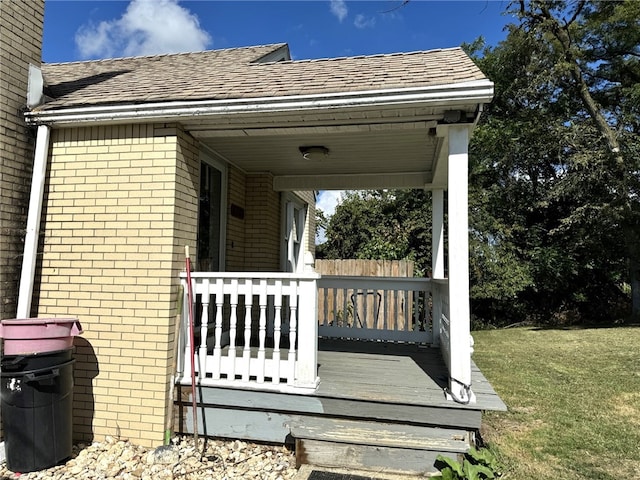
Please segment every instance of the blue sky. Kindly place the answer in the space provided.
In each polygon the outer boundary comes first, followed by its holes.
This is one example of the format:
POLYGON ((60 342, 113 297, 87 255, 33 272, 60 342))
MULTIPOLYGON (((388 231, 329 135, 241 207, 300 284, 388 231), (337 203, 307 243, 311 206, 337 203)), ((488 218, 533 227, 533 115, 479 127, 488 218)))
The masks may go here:
POLYGON ((191 49, 213 49, 283 42, 289 43, 294 58, 318 58, 421 50, 457 46, 464 42, 470 42, 481 35, 492 45, 504 37, 503 28, 510 18, 501 14, 507 8, 507 1, 425 1, 413 0, 402 7, 402 0, 358 1, 219 1, 138 0, 126 1, 76 1, 46 0, 43 61, 48 62, 70 61, 111 56, 166 53, 191 49))
MULTIPOLYGON (((175 0, 78 1, 46 0, 43 48, 43 61, 51 63, 124 56, 172 53, 287 42, 294 59, 321 58, 424 50, 457 46, 483 36, 489 45, 495 45, 506 36, 504 27, 515 19, 504 14, 508 0, 442 1, 396 0, 362 1, 328 0, 320 1, 184 1, 175 0)), ((330 215, 340 198, 340 192, 321 192, 318 206, 330 215)))

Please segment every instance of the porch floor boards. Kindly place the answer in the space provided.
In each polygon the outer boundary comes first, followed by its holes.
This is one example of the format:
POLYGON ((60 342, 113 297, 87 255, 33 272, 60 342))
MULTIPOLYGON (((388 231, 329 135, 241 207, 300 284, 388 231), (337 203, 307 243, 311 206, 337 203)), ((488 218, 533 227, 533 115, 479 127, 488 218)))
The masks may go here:
POLYGON ((506 407, 477 366, 472 362, 472 388, 477 398, 476 403, 467 405, 459 404, 446 399, 444 392, 448 382, 448 375, 439 349, 408 344, 401 344, 378 342, 356 342, 348 340, 320 339, 318 357, 320 384, 314 395, 320 397, 380 402, 402 405, 477 410, 493 410, 504 411, 506 407))

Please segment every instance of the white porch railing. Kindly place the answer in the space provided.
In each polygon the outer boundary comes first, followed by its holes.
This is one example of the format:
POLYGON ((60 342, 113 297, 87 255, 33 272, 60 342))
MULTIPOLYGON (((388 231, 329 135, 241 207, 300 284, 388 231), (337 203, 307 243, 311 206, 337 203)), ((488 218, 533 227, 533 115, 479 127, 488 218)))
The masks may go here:
MULTIPOLYGON (((318 336, 326 337, 428 343, 439 346, 450 377, 449 391, 457 401, 473 401, 473 394, 470 390, 470 360, 471 350, 468 328, 463 319, 451 319, 448 280, 417 278, 320 276, 314 273, 289 274, 281 273, 207 273, 192 273, 195 323, 195 369, 198 384, 298 392, 312 392, 318 384, 317 369, 318 336)), ((190 384, 191 361, 187 307, 181 326, 177 379, 182 384, 190 384)), ((186 279, 183 273, 181 280, 185 288, 185 305, 189 305, 186 296, 186 279)))
POLYGON ((432 288, 434 293, 433 312, 433 324, 435 339, 434 344, 439 344, 446 367, 450 372, 451 364, 451 353, 450 316, 448 286, 448 280, 444 279, 432 280, 432 288))
POLYGON ((324 337, 429 343, 433 342, 433 304, 441 302, 437 297, 442 290, 432 288, 431 280, 427 278, 341 276, 330 276, 324 275, 318 280, 319 294, 318 309, 319 335, 324 337))
MULTIPOLYGON (((230 273, 209 272, 192 274, 195 326, 195 367, 198 385, 223 385, 284 391, 308 391, 317 387, 317 274, 252 273, 230 273)), ((188 314, 184 314, 180 338, 181 353, 178 368, 178 382, 190 384, 191 360, 188 326, 188 314)), ((186 275, 182 274, 181 279, 187 293, 186 275)), ((185 296, 185 306, 189 302, 185 296)))
POLYGON ((434 294, 433 317, 434 332, 438 332, 437 336, 443 359, 449 373, 449 384, 447 392, 448 398, 463 403, 474 403, 476 398, 471 388, 471 355, 473 351, 473 340, 470 334, 468 319, 462 318, 452 318, 450 305, 449 280, 443 279, 441 280, 433 280, 433 292, 439 292, 434 294))

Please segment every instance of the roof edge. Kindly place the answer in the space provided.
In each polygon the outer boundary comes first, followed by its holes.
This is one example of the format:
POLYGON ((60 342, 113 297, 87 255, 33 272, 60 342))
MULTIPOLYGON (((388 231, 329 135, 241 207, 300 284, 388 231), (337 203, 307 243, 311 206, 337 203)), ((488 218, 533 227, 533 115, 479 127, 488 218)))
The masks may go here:
POLYGON ((288 43, 283 42, 274 43, 258 45, 212 49, 193 51, 166 53, 143 55, 135 55, 120 57, 114 57, 58 62, 41 62, 45 66, 55 66, 94 63, 101 63, 125 61, 132 60, 182 56, 203 54, 215 52, 227 52, 235 50, 247 50, 261 48, 272 48, 272 51, 266 53, 262 56, 250 62, 258 61, 265 56, 268 56, 284 48, 289 49, 288 43))
POLYGON ((40 109, 24 113, 27 123, 34 125, 40 124, 73 126, 88 123, 135 123, 145 121, 165 121, 188 117, 197 117, 240 114, 249 114, 341 108, 351 108, 408 104, 443 104, 463 101, 471 103, 484 104, 493 100, 494 84, 487 79, 479 80, 434 86, 333 93, 299 95, 291 96, 197 101, 163 102, 158 103, 79 107, 44 110, 40 109))

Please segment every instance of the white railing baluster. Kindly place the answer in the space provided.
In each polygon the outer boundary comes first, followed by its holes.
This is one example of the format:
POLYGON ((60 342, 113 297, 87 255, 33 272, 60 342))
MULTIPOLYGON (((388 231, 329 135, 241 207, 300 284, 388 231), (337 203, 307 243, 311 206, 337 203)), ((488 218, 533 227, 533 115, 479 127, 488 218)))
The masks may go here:
POLYGON ((409 297, 409 293, 406 289, 403 293, 404 296, 402 304, 402 314, 404 326, 403 329, 405 332, 410 330, 409 326, 411 318, 410 310, 409 297))
MULTIPOLYGON (((351 326, 349 324, 348 301, 348 292, 347 288, 342 289, 343 295, 343 311, 342 320, 343 326, 351 326)), ((354 312, 352 312, 352 322, 355 323, 355 306, 353 306, 354 312)), ((354 303, 356 302, 351 302, 354 303)))
POLYGON ((202 290, 201 299, 202 307, 200 333, 200 344, 198 352, 198 372, 200 379, 206 377, 207 342, 208 331, 210 295, 209 290, 209 279, 202 279, 202 290))
POLYGON ((433 346, 440 346, 440 327, 442 315, 441 288, 442 287, 434 282, 434 287, 431 292, 432 304, 432 318, 433 346))
POLYGON ((272 357, 273 363, 272 384, 280 384, 280 368, 281 354, 280 349, 281 333, 282 317, 281 319, 282 312, 281 308, 282 304, 283 288, 282 280, 276 280, 275 294, 274 299, 274 326, 273 339, 274 343, 272 357))
POLYGON ((384 305, 383 312, 383 330, 388 330, 389 302, 390 291, 386 289, 384 291, 384 297, 383 301, 384 305))
POLYGON ((230 313, 230 328, 229 332, 230 342, 227 356, 229 360, 228 375, 228 379, 233 380, 235 379, 236 372, 236 354, 237 356, 236 347, 237 323, 238 290, 238 279, 231 279, 230 284, 230 304, 231 308, 230 313))
POLYGON ((259 295, 259 305, 260 309, 259 324, 259 342, 257 358, 258 360, 257 383, 264 383, 265 377, 265 365, 266 353, 265 349, 266 337, 266 330, 267 302, 268 298, 267 293, 267 280, 263 278, 260 282, 259 295))
POLYGON ((245 279, 244 283, 245 313, 244 338, 242 372, 242 381, 248 382, 250 378, 251 345, 252 323, 253 290, 253 283, 251 279, 245 279))
POLYGON ((298 322, 298 281, 292 281, 290 285, 290 293, 289 298, 290 302, 289 317, 289 323, 290 327, 289 336, 289 346, 287 368, 287 383, 292 386, 295 382, 296 364, 296 345, 298 322))
POLYGON ((369 295, 369 291, 365 289, 365 290, 362 291, 363 309, 363 317, 364 317, 361 321, 361 327, 366 329, 367 327, 368 329, 368 313, 369 295))
POLYGON ((214 292, 216 304, 216 314, 214 332, 215 341, 214 345, 212 378, 216 380, 221 378, 222 350, 222 337, 223 315, 224 296, 223 279, 219 278, 215 282, 214 292))
MULTIPOLYGON (((323 298, 324 296, 323 309, 323 325, 329 325, 329 290, 327 289, 322 289, 323 293, 324 293, 323 298)), ((334 295, 334 299, 333 303, 335 306, 335 292, 334 295)))
POLYGON ((398 299, 399 292, 398 290, 394 290, 394 321, 393 330, 397 331, 398 329, 399 331, 399 313, 400 309, 399 304, 399 297, 398 299))

